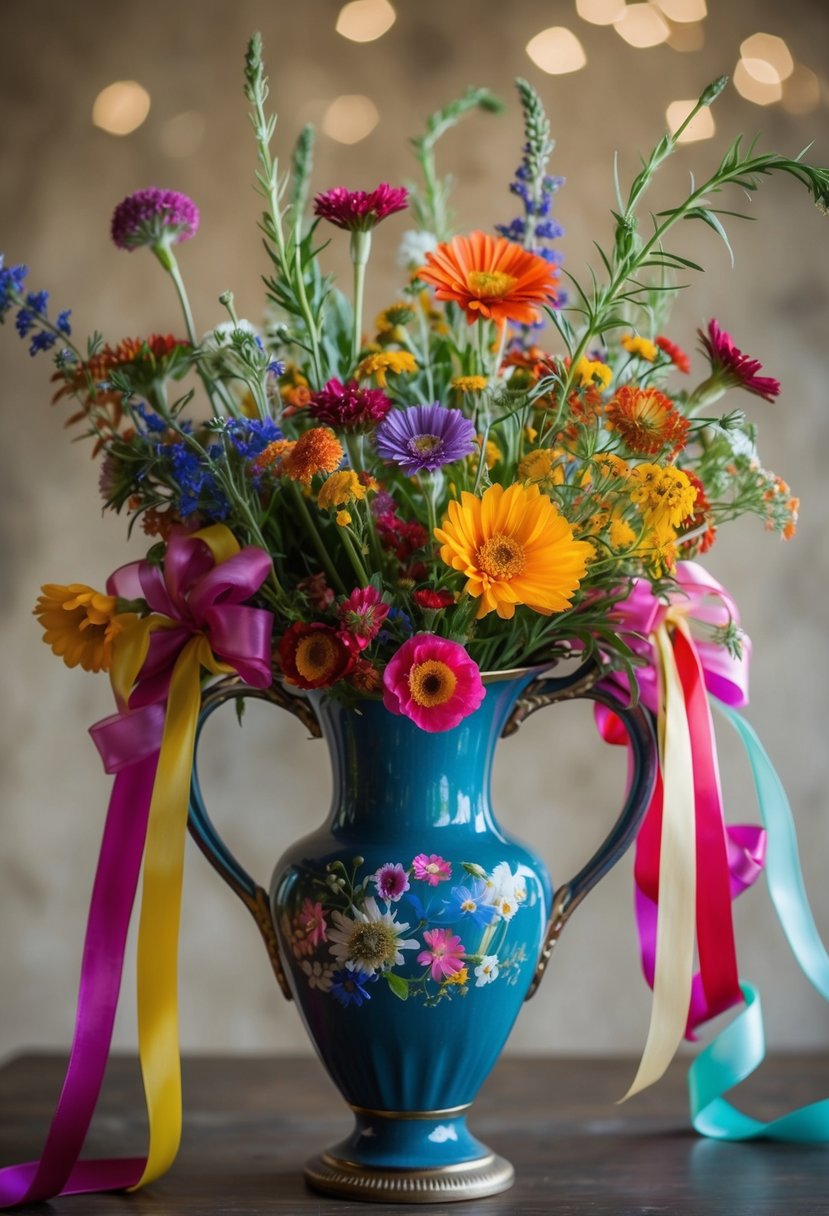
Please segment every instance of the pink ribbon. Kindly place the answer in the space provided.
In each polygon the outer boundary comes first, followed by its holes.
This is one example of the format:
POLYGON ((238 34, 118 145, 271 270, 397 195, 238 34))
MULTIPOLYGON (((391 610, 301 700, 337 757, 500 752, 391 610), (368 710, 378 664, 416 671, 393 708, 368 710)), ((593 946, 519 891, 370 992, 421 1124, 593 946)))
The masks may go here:
MULTIPOLYGON (((747 703, 749 639, 742 636, 742 656, 738 659, 719 643, 675 628, 670 639, 682 688, 692 747, 697 857, 696 929, 699 970, 694 977, 685 1037, 693 1038, 697 1026, 742 1000, 738 977, 731 907, 732 900, 755 881, 764 866, 765 832, 754 825, 725 827, 713 726, 705 691, 734 707, 747 703)), ((646 580, 635 581, 630 596, 616 607, 621 633, 634 651, 648 662, 637 671, 641 701, 655 713, 659 707, 659 667, 650 638, 660 626, 680 615, 704 627, 722 628, 740 623, 736 605, 724 588, 695 562, 678 563, 676 575, 679 590, 668 600, 657 598, 646 580)), ((660 777, 637 839, 635 865, 635 904, 643 971, 650 986, 654 985, 663 789, 660 777)), ((597 723, 606 742, 623 743, 627 740, 620 719, 602 707, 597 707, 597 723)), ((628 688, 625 676, 615 674, 611 680, 628 688)))
POLYGON ((168 618, 174 625, 151 633, 150 649, 127 708, 91 728, 107 772, 116 773, 98 859, 85 936, 74 1035, 64 1083, 40 1160, 0 1169, 0 1208, 38 1202, 57 1195, 128 1188, 137 1184, 145 1168, 146 1158, 121 1158, 81 1162, 77 1161, 97 1102, 109 1052, 122 975, 127 934, 141 864, 164 719, 164 704, 175 660, 186 642, 196 634, 205 635, 214 654, 235 669, 245 682, 261 688, 271 684, 272 614, 242 603, 260 588, 271 567, 271 558, 259 548, 247 547, 217 566, 209 546, 195 536, 181 532, 170 537, 163 570, 141 561, 117 570, 106 585, 110 594, 146 599, 151 610, 168 618))

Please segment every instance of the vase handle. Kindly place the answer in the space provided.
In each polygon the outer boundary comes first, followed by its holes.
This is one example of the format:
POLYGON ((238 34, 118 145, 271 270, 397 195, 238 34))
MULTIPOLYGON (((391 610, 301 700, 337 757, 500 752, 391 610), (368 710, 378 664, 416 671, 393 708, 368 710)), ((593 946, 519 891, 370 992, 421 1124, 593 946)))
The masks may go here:
POLYGON ((649 804, 657 773, 658 759, 652 716, 642 705, 630 705, 624 694, 602 680, 601 673, 593 660, 586 660, 575 672, 563 677, 543 677, 531 684, 520 697, 503 733, 512 734, 529 715, 546 706, 561 701, 584 698, 596 701, 610 709, 623 723, 628 735, 631 770, 626 801, 610 832, 591 858, 574 877, 556 890, 540 957, 526 999, 534 994, 543 976, 555 945, 569 917, 586 895, 617 862, 633 841, 649 804))
POLYGON ((188 826, 191 836, 220 876, 241 900, 251 914, 263 938, 276 979, 286 999, 291 999, 291 993, 285 975, 267 893, 247 872, 234 856, 221 838, 208 815, 202 794, 197 769, 198 742, 205 722, 218 707, 227 701, 250 697, 267 701, 291 712, 303 722, 313 737, 321 737, 321 729, 310 703, 304 698, 288 692, 277 682, 266 689, 251 688, 235 676, 225 678, 208 687, 203 693, 197 731, 191 782, 188 826))

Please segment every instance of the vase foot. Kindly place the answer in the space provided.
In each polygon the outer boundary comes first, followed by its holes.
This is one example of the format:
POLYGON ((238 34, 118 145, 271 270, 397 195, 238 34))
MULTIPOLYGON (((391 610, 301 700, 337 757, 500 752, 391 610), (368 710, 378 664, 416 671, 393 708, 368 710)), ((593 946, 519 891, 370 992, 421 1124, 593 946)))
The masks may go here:
POLYGON ((477 1159, 456 1164, 422 1169, 385 1168, 358 1163, 324 1152, 306 1162, 305 1175, 308 1184, 315 1190, 333 1196, 373 1202, 421 1204, 470 1200, 496 1194, 509 1188, 514 1180, 514 1169, 508 1161, 493 1153, 477 1159))

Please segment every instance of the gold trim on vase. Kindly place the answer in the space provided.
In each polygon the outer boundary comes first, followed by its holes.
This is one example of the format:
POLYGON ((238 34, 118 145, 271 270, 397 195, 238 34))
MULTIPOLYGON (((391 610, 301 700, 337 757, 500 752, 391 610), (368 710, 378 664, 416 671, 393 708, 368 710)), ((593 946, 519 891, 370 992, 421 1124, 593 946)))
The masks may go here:
POLYGON ((310 1186, 321 1192, 341 1198, 348 1197, 377 1202, 395 1202, 415 1204, 461 1201, 496 1194, 510 1187, 515 1179, 512 1164, 494 1153, 471 1161, 438 1167, 418 1169, 387 1169, 369 1166, 338 1158, 325 1151, 306 1163, 305 1176, 310 1186))

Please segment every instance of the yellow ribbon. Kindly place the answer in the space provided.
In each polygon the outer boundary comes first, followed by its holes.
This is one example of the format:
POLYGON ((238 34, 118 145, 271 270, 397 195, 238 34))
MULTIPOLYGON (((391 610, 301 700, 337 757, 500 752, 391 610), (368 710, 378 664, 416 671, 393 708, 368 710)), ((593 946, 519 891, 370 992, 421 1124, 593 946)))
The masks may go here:
MULTIPOLYGON (((194 635, 184 646, 175 663, 169 689, 160 751, 149 814, 145 851, 137 955, 138 1020, 139 1054, 149 1122, 149 1149, 144 1171, 134 1190, 162 1175, 174 1161, 180 1142, 182 1119, 181 1084, 178 1030, 178 944, 184 852, 193 755, 201 698, 201 668, 213 674, 230 673, 233 669, 215 659, 206 636, 194 635)), ((180 623, 157 614, 136 620, 117 640, 111 677, 118 702, 125 704, 147 656, 151 631, 175 627, 180 623)), ((209 546, 217 566, 240 550, 237 540, 225 526, 218 524, 192 534, 209 546)))
POLYGON ((622 1102, 662 1078, 685 1034, 692 989, 695 933, 696 847, 692 748, 684 696, 668 631, 670 623, 688 636, 688 626, 680 613, 671 612, 652 635, 660 665, 660 700, 658 712, 658 736, 663 782, 663 809, 660 847, 658 911, 653 998, 648 1036, 637 1074, 622 1102))

